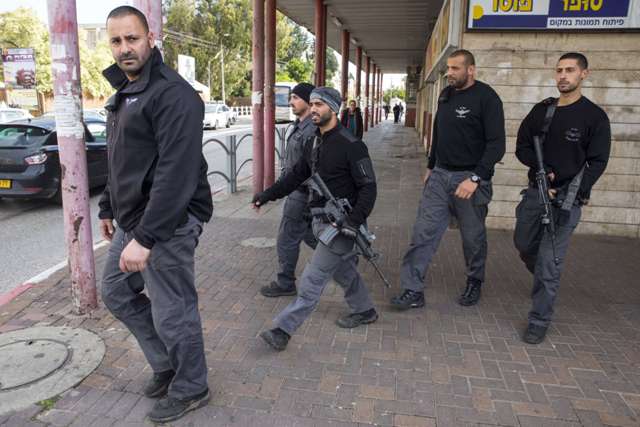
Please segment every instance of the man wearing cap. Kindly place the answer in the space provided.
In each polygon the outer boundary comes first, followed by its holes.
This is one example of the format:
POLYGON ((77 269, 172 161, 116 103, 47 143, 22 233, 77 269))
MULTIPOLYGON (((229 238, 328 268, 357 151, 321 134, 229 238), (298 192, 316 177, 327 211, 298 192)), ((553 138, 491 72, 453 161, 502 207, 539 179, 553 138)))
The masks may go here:
MULTIPOLYGON (((307 186, 300 186, 290 194, 285 202, 277 240, 277 248, 279 269, 276 281, 272 281, 269 285, 262 287, 260 291, 263 296, 270 297, 276 297, 296 294, 295 277, 295 269, 298 261, 301 241, 303 241, 312 248, 316 248, 316 242, 311 229, 310 213, 307 205, 308 191, 307 186)), ((309 97, 315 86, 308 83, 300 83, 292 89, 289 104, 297 118, 293 126, 293 130, 287 140, 284 166, 280 176, 281 178, 293 170, 294 166, 302 156, 305 142, 315 135, 316 128, 311 119, 309 104, 309 97)))
MULTIPOLYGON (((278 352, 285 349, 291 336, 318 305, 322 291, 332 277, 344 289, 346 301, 351 310, 350 314, 340 317, 336 322, 339 327, 350 328, 375 322, 378 316, 363 280, 357 270, 358 259, 353 238, 348 236, 365 223, 375 204, 377 189, 373 167, 366 145, 341 125, 337 116, 341 103, 341 94, 333 88, 320 87, 313 90, 310 97, 310 112, 313 123, 318 127, 312 144, 305 144, 303 157, 296 163, 292 170, 263 192, 256 194, 252 201, 256 210, 267 202, 279 199, 293 192, 314 173, 318 173, 334 197, 338 199, 346 198, 353 207, 344 224, 331 223, 324 215, 313 216, 312 223, 314 235, 318 236, 329 227, 339 228, 341 232, 327 245, 319 241, 310 261, 305 268, 299 283, 298 296, 274 320, 275 328, 261 333, 261 337, 278 352)), ((323 208, 327 201, 315 191, 310 191, 309 206, 313 212, 314 208, 323 208)))

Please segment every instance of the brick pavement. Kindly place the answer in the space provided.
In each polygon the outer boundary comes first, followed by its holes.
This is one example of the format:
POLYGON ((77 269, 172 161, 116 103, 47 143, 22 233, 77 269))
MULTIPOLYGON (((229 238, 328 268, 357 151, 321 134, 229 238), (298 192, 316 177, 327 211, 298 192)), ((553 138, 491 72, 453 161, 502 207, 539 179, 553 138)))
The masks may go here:
MULTIPOLYGON (((180 426, 344 426, 367 425, 428 426, 640 426, 640 291, 638 287, 640 240, 575 235, 568 257, 554 323, 544 344, 537 346, 524 345, 519 337, 526 324, 531 277, 522 266, 512 246, 510 232, 490 231, 487 282, 480 305, 469 308, 459 307, 454 300, 464 287, 460 240, 456 230, 447 232, 429 273, 426 308, 402 313, 391 311, 387 301, 398 289, 399 263, 409 239, 420 192, 424 158, 413 130, 385 123, 367 134, 367 142, 374 158, 380 184, 379 199, 370 222, 378 237, 377 246, 385 254, 380 266, 395 285, 386 291, 369 265, 360 265, 381 314, 379 322, 347 332, 333 325, 334 319, 347 310, 338 287, 329 285, 316 312, 295 335, 285 353, 272 352, 258 337, 258 332, 271 325, 271 319, 290 299, 265 299, 258 293, 259 287, 275 277, 276 249, 243 246, 244 239, 276 236, 281 204, 268 204, 258 216, 248 208, 248 190, 216 203, 216 216, 202 235, 196 263, 212 397, 210 405, 174 424, 180 426)), ((107 344, 106 356, 99 368, 75 388, 64 393, 49 411, 35 405, 18 413, 0 416, 2 426, 141 426, 152 401, 141 396, 140 388, 151 373, 130 333, 102 308, 89 317, 74 316, 70 305, 68 277, 61 273, 0 308, 0 332, 36 325, 64 325, 86 328, 99 334, 107 344)), ((97 256, 98 273, 104 260, 104 249, 97 256)), ((305 248, 300 268, 311 253, 305 248)))

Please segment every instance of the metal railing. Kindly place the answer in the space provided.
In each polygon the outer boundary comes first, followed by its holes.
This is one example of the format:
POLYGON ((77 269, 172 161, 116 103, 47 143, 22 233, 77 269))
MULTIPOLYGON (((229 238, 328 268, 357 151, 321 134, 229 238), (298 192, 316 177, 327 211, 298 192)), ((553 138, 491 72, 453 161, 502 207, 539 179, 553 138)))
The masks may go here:
POLYGON ((246 116, 250 116, 252 113, 252 106, 233 106, 235 107, 230 107, 233 111, 237 113, 238 117, 246 116))
MULTIPOLYGON (((252 133, 241 133, 244 131, 238 131, 235 133, 229 134, 219 138, 216 137, 207 139, 202 144, 203 148, 210 144, 216 144, 224 150, 226 156, 225 171, 217 170, 210 170, 206 176, 210 177, 214 175, 221 177, 226 181, 228 193, 233 193, 237 192, 240 173, 245 165, 253 161, 252 157, 247 158, 238 165, 238 150, 241 144, 246 141, 252 139, 252 133)), ((276 125, 275 132, 277 140, 275 151, 279 166, 282 171, 284 164, 284 157, 286 150, 286 139, 293 124, 284 124, 282 125, 276 125)))

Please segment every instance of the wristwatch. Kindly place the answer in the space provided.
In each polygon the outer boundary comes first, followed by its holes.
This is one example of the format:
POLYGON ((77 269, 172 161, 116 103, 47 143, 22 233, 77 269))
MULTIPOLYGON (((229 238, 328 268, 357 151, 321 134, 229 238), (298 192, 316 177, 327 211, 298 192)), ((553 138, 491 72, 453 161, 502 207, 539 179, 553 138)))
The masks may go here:
POLYGON ((481 178, 477 175, 476 174, 472 174, 470 177, 470 180, 474 183, 479 184, 481 182, 481 178))

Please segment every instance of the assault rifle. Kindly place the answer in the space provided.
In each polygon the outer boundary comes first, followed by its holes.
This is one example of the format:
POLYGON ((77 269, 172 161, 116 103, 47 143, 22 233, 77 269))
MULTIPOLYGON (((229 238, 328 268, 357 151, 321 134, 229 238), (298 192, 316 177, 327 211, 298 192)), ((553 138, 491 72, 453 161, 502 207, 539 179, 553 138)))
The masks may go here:
POLYGON ((538 136, 533 136, 533 142, 537 163, 536 182, 539 193, 539 199, 543 207, 543 211, 541 215, 541 222, 544 227, 546 227, 551 239, 554 263, 558 266, 559 260, 556 253, 556 234, 555 223, 553 215, 553 206, 549 196, 549 182, 547 174, 544 167, 541 138, 538 136))
POLYGON ((329 245, 338 234, 342 234, 346 236, 354 239, 359 252, 369 261, 387 288, 390 288, 390 284, 381 271, 376 261, 381 255, 373 250, 372 243, 375 239, 375 235, 368 230, 365 225, 361 225, 357 230, 345 227, 348 214, 351 212, 352 208, 349 202, 346 198, 340 199, 336 199, 332 194, 318 173, 316 172, 309 178, 308 182, 312 191, 316 191, 320 195, 327 201, 324 208, 312 208, 312 215, 324 215, 333 224, 335 224, 339 227, 332 226, 325 228, 318 238, 324 245, 329 245))

